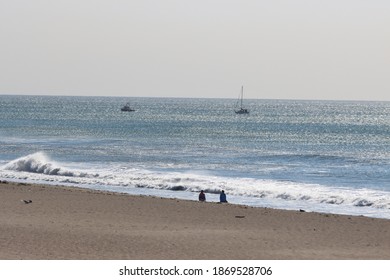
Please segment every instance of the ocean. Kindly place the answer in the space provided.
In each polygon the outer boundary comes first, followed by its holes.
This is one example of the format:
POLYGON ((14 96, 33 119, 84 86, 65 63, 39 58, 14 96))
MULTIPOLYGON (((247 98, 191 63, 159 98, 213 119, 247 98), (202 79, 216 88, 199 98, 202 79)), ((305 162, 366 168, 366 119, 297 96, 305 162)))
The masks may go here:
POLYGON ((245 104, 251 114, 234 114, 236 100, 230 99, 103 97, 29 96, 0 96, 0 179, 7 181, 71 186, 124 193, 184 199, 197 200, 199 191, 204 189, 208 201, 218 201, 220 191, 224 190, 230 203, 261 207, 356 215, 390 219, 390 102, 267 100, 246 100, 245 104), (119 109, 128 101, 135 112, 123 112, 119 109))

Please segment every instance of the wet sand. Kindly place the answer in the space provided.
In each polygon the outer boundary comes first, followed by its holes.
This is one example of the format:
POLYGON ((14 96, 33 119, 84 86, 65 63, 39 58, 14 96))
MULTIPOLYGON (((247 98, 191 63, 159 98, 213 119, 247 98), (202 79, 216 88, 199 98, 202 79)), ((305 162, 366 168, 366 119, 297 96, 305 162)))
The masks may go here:
POLYGON ((141 196, 94 191, 85 189, 14 183, 1 181, 0 188, 0 260, 35 259, 44 260, 48 259, 65 260, 98 259, 109 260, 130 259, 145 260, 160 259, 175 260, 238 259, 242 260, 259 259, 281 260, 290 259, 390 259, 390 220, 363 217, 258 208, 235 205, 141 196), (32 200, 30 204, 21 200, 32 200))

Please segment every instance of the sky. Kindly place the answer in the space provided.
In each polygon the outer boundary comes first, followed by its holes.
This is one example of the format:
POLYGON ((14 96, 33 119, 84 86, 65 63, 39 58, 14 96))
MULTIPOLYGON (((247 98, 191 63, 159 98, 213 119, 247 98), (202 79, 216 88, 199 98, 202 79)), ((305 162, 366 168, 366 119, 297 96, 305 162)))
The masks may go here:
POLYGON ((268 99, 361 100, 390 101, 390 0, 384 0, 54 0, 0 0, 0 95, 11 94, 153 97, 189 97, 236 98, 243 84, 246 98, 268 99))

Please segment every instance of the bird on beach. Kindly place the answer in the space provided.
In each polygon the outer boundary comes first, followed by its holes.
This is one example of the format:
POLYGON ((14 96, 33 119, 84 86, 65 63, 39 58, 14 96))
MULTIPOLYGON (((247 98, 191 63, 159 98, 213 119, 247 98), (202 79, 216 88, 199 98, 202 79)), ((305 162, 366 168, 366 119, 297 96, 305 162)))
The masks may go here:
POLYGON ((20 200, 26 204, 32 203, 32 200, 20 200))

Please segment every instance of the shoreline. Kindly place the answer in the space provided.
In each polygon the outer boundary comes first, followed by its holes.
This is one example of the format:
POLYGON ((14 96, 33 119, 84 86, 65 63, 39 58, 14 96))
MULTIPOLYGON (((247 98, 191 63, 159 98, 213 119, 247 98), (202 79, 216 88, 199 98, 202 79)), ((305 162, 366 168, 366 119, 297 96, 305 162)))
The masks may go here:
POLYGON ((282 260, 289 259, 306 260, 327 259, 390 259, 390 220, 377 218, 262 208, 233 204, 223 204, 212 202, 203 202, 148 196, 141 196, 72 187, 7 182, 0 181, 0 259, 37 259, 41 260, 52 259, 108 259, 135 259, 142 260, 161 259, 174 260, 239 259, 243 260, 258 259, 282 260), (32 200, 24 204, 23 200, 32 200))

